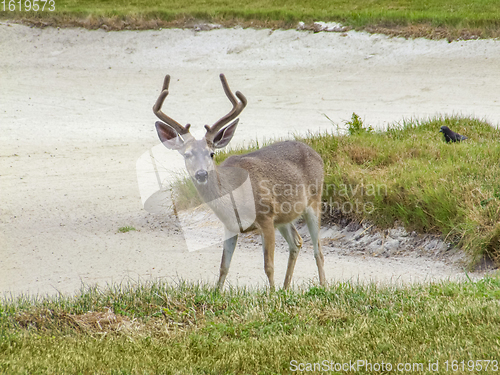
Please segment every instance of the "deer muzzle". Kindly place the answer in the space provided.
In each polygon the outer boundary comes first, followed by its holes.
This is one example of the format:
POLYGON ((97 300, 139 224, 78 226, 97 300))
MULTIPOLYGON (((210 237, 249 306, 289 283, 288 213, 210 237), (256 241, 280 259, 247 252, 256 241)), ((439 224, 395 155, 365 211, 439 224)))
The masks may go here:
POLYGON ((207 183, 208 179, 208 172, 205 170, 201 170, 201 169, 197 171, 194 176, 197 182, 201 184, 203 184, 207 183))

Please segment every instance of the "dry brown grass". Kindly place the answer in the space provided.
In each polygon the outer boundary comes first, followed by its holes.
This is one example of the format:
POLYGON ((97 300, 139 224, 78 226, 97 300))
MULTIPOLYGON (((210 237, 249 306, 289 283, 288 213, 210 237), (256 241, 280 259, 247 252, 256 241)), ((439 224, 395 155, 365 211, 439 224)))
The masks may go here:
POLYGON ((374 161, 378 154, 377 150, 373 148, 363 146, 356 144, 350 144, 345 146, 345 150, 353 162, 358 165, 363 165, 369 162, 374 161))
POLYGON ((184 306, 179 302, 177 307, 162 308, 162 316, 152 317, 146 320, 133 318, 123 315, 115 314, 110 307, 102 311, 90 311, 83 314, 71 314, 67 312, 43 308, 20 312, 14 317, 14 321, 23 329, 39 332, 41 335, 45 332, 67 332, 76 331, 91 337, 100 337, 112 335, 117 337, 121 336, 132 337, 159 337, 188 332, 204 323, 206 311, 184 306))
POLYGON ((23 328, 28 328, 40 330, 65 329, 76 329, 88 333, 100 333, 123 332, 139 328, 139 323, 125 316, 115 314, 110 310, 98 312, 88 312, 84 314, 72 314, 62 311, 57 311, 49 309, 40 309, 36 310, 21 312, 15 317, 15 321, 23 328))
POLYGON ((437 27, 430 24, 416 24, 403 26, 399 25, 386 26, 380 25, 367 26, 363 30, 372 33, 378 33, 396 37, 403 37, 408 39, 413 38, 424 38, 436 40, 445 39, 450 42, 456 40, 468 40, 486 38, 496 38, 500 37, 500 30, 490 30, 487 36, 485 34, 481 29, 475 28, 470 29, 450 27, 437 27))
POLYGON ((500 263, 500 251, 497 249, 500 249, 500 223, 496 223, 495 227, 494 225, 494 230, 492 230, 493 234, 492 234, 486 247, 486 252, 489 257, 494 263, 494 264, 499 265, 500 263))
MULTIPOLYGON (((17 22, 31 26, 43 28, 48 27, 59 27, 63 28, 80 27, 93 30, 98 29, 102 29, 108 31, 133 30, 145 30, 169 28, 194 29, 198 31, 208 30, 219 27, 230 28, 238 26, 245 28, 293 29, 297 26, 296 22, 279 21, 269 20, 247 20, 240 18, 225 19, 217 18, 209 21, 185 15, 178 16, 178 18, 171 20, 165 20, 158 18, 151 18, 142 16, 110 17, 104 17, 91 15, 84 18, 79 18, 71 16, 67 16, 47 17, 42 19, 33 17, 24 17, 16 19, 12 22, 17 22)), ((314 26, 312 24, 305 26, 305 29, 313 30, 314 26)))

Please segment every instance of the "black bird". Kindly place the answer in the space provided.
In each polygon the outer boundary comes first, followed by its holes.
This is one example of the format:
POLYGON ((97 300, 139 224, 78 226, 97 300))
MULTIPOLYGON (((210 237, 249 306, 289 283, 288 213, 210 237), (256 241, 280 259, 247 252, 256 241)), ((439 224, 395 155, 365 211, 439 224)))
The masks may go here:
POLYGON ((452 142, 459 142, 468 139, 467 137, 454 132, 451 130, 446 126, 441 126, 440 131, 438 132, 442 132, 444 135, 445 140, 447 143, 452 142))

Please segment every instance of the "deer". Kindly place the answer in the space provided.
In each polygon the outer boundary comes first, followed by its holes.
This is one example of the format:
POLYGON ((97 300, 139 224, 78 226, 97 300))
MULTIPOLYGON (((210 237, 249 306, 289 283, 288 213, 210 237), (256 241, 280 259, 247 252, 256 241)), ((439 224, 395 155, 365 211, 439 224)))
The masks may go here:
POLYGON ((306 223, 310 235, 319 276, 320 285, 325 286, 324 257, 319 239, 324 172, 323 161, 319 154, 306 144, 298 141, 280 141, 242 155, 232 155, 219 165, 214 162, 215 151, 228 145, 234 134, 239 121, 238 117, 247 104, 247 100, 241 92, 232 93, 224 74, 219 74, 224 92, 233 106, 231 110, 212 125, 205 125, 206 133, 202 139, 195 139, 190 133, 190 124, 183 126, 162 111, 163 104, 169 93, 170 76, 166 74, 161 92, 153 107, 153 112, 160 121, 155 122, 156 131, 161 142, 169 149, 178 151, 184 158, 186 169, 201 197, 212 195, 226 199, 217 199, 218 203, 209 206, 224 225, 225 231, 219 277, 217 287, 222 291, 237 242, 239 234, 257 230, 261 234, 264 259, 264 268, 271 290, 275 289, 274 276, 275 228, 277 228, 288 244, 289 256, 283 289, 289 288, 299 252, 304 242, 293 223, 302 217, 306 223), (231 171, 243 171, 250 181, 252 194, 245 204, 248 212, 255 213, 244 226, 235 205, 234 197, 230 192, 241 182, 234 181, 237 174, 231 171))

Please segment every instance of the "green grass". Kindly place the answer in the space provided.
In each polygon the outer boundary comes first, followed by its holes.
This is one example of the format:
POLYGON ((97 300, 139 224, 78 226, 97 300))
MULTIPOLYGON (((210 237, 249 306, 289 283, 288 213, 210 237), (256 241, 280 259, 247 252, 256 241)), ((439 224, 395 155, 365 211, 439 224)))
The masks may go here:
MULTIPOLYGON (((403 225, 408 231, 441 234, 444 239, 460 247, 471 256, 471 267, 485 254, 500 265, 500 130, 483 121, 471 118, 455 117, 434 118, 427 120, 407 120, 391 125, 386 131, 376 131, 364 125, 358 115, 354 114, 352 120, 346 123, 346 134, 338 136, 332 135, 339 125, 332 124, 332 132, 314 134, 298 139, 312 146, 323 158, 325 165, 325 182, 323 199, 326 204, 325 213, 331 217, 346 217, 359 221, 369 220, 381 229, 390 228, 397 224, 403 225), (439 129, 444 125, 470 138, 465 142, 453 144, 445 143, 439 129)), ((233 153, 243 153, 243 149, 217 154, 216 161, 220 162, 233 153)))
MULTIPOLYGON (((181 25, 187 21, 197 19, 222 23, 230 25, 239 23, 248 26, 262 26, 293 27, 300 21, 308 22, 319 21, 337 21, 353 28, 376 28, 380 31, 385 31, 412 26, 411 30, 400 30, 396 33, 420 36, 441 37, 479 36, 484 37, 498 37, 500 28, 500 3, 496 0, 363 0, 331 0, 327 1, 295 0, 257 0, 249 1, 235 0, 231 1, 219 0, 195 0, 187 2, 178 0, 160 1, 106 1, 88 0, 84 1, 66 0, 56 0, 54 12, 44 11, 33 12, 19 11, 19 4, 15 11, 0 12, 0 18, 21 19, 36 21, 52 25, 80 25, 90 27, 99 27, 105 24, 111 28, 151 28, 167 26, 170 21, 174 25, 181 25), (436 33, 436 27, 442 30, 436 33)), ((9 0, 5 2, 8 10, 9 0)))
MULTIPOLYGON (((133 286, 123 285, 105 289, 85 288, 75 297, 32 298, 24 297, 0 301, 0 374, 51 374, 60 373, 83 374, 233 374, 252 373, 267 374, 290 373, 290 362, 313 363, 325 360, 339 363, 361 360, 373 363, 422 363, 427 367, 429 362, 439 361, 442 371, 445 361, 455 361, 500 360, 500 279, 486 278, 476 282, 450 282, 402 287, 337 283, 324 288, 312 286, 295 290, 270 293, 266 290, 236 288, 220 293, 210 286, 189 284, 168 285, 158 282, 133 286)), ((374 373, 362 369, 357 373, 374 373)))
POLYGON ((500 131, 486 123, 475 119, 446 117, 422 121, 407 121, 391 126, 386 132, 366 132, 356 135, 336 137, 328 136, 319 136, 308 141, 327 161, 325 200, 345 212, 351 207, 361 207, 350 214, 359 221, 367 219, 382 228, 392 227, 396 221, 411 231, 440 233, 449 241, 460 246, 476 260, 483 254, 487 254, 498 263, 500 259, 500 201, 497 197, 500 191, 500 131), (444 142, 438 130, 443 124, 470 138, 465 142, 450 145, 444 142))
POLYGON ((130 231, 136 231, 136 228, 135 228, 131 226, 123 226, 125 227, 120 227, 118 230, 118 232, 122 233, 126 233, 130 231))

